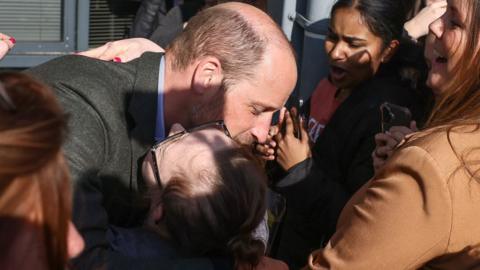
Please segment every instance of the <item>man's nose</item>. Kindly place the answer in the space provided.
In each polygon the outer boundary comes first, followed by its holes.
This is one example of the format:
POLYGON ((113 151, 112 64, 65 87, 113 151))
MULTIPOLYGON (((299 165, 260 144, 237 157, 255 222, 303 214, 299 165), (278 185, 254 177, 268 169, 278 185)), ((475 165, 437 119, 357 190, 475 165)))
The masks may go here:
POLYGON ((264 143, 266 142, 268 137, 268 133, 270 128, 272 116, 270 114, 268 117, 264 117, 258 120, 253 128, 251 132, 253 137, 255 138, 256 142, 260 143, 264 143))

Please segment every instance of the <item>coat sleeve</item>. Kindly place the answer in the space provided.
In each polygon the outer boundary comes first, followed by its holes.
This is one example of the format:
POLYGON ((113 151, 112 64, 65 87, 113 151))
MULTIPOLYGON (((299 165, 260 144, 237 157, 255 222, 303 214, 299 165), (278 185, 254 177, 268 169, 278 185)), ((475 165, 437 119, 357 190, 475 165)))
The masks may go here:
POLYGON ((106 157, 105 152, 106 148, 104 140, 99 138, 105 138, 104 130, 101 121, 95 113, 91 111, 87 104, 80 102, 74 100, 69 101, 65 100, 70 107, 69 109, 77 112, 81 111, 85 112, 81 114, 76 113, 71 115, 69 124, 71 136, 65 146, 65 151, 70 167, 72 178, 74 182, 72 184, 74 193, 73 210, 73 221, 81 233, 85 241, 85 249, 79 259, 73 261, 75 266, 80 269, 93 269, 106 261, 106 251, 108 248, 108 244, 106 240, 106 231, 108 224, 108 216, 106 210, 103 206, 103 201, 102 182, 98 175, 98 173, 106 157))
POLYGON ((452 206, 450 194, 446 181, 438 164, 424 149, 413 146, 403 149, 392 158, 381 173, 358 192, 349 202, 341 214, 336 232, 324 249, 313 252, 309 261, 309 268, 316 269, 416 269, 445 250, 449 241, 452 212, 452 206))
MULTIPOLYGON (((75 225, 80 232, 85 242, 85 248, 82 254, 71 262, 75 269, 98 269, 110 263, 115 256, 110 250, 106 238, 106 232, 108 224, 108 216, 104 204, 104 186, 99 173, 108 160, 111 147, 120 147, 116 145, 110 145, 106 119, 98 112, 98 108, 90 103, 86 93, 77 90, 82 87, 95 89, 95 98, 105 97, 100 94, 106 91, 121 91, 117 86, 131 87, 132 83, 128 79, 125 72, 110 72, 113 64, 77 56, 65 56, 26 71, 52 87, 69 120, 68 125, 69 129, 66 141, 64 145, 64 153, 69 164, 73 191, 73 213, 72 218, 75 225)), ((107 99, 105 107, 110 104, 107 99)))

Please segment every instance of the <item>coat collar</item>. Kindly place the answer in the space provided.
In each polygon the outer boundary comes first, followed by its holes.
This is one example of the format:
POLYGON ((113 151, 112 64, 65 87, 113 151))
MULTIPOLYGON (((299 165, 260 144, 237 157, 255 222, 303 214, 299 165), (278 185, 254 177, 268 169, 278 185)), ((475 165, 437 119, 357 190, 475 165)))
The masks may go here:
POLYGON ((132 149, 132 175, 131 188, 138 189, 138 179, 141 179, 141 166, 144 155, 148 149, 154 142, 155 128, 156 124, 157 104, 159 70, 160 60, 163 55, 162 53, 144 53, 136 62, 137 67, 136 70, 134 87, 131 99, 128 107, 128 111, 133 120, 130 138, 132 149))

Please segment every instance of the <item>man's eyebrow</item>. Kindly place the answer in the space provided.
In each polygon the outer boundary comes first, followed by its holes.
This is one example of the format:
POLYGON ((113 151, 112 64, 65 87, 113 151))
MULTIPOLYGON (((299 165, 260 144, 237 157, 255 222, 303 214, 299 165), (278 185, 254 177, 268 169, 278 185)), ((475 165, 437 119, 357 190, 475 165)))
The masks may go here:
POLYGON ((270 104, 259 101, 255 102, 252 102, 253 106, 258 106, 262 107, 265 111, 275 111, 281 109, 281 107, 279 108, 273 104, 270 104))

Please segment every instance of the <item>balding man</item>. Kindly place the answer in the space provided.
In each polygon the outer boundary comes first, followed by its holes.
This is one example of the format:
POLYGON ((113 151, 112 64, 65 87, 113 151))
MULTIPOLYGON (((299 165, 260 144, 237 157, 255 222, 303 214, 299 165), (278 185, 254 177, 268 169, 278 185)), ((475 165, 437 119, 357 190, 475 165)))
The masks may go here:
POLYGON ((106 229, 109 223, 122 226, 130 225, 142 215, 128 207, 136 202, 132 199, 145 188, 138 169, 143 156, 155 141, 163 139, 174 123, 179 123, 188 128, 213 120, 224 120, 232 136, 241 143, 265 142, 273 113, 282 107, 295 85, 297 70, 293 52, 283 33, 265 13, 249 5, 238 3, 226 3, 204 10, 190 20, 183 33, 167 48, 165 53, 145 53, 137 60, 123 64, 102 61, 80 56, 65 56, 34 68, 28 71, 52 86, 63 106, 70 116, 70 133, 65 146, 65 153, 68 159, 72 175, 74 191, 73 221, 85 239, 86 246, 84 254, 74 263, 77 268, 90 269, 105 265, 114 269, 127 265, 125 258, 118 258, 108 250, 106 239, 106 229))

